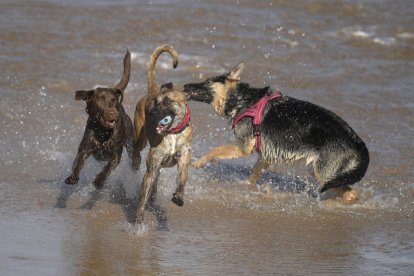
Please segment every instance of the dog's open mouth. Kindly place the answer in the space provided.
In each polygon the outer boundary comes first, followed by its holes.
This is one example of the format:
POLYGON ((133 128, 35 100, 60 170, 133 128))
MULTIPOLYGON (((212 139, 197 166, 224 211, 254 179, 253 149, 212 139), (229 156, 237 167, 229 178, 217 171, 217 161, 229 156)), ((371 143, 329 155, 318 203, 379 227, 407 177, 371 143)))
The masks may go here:
POLYGON ((193 100, 202 102, 207 103, 211 103, 212 99, 212 95, 210 90, 204 89, 204 87, 200 84, 185 84, 184 86, 184 90, 182 90, 190 95, 190 99, 193 100))
POLYGON ((159 134, 166 133, 164 132, 168 131, 169 127, 167 126, 163 126, 165 125, 158 124, 156 128, 156 132, 159 134))
POLYGON ((117 120, 108 120, 108 121, 103 119, 101 116, 99 119, 99 122, 103 127, 112 129, 113 128, 114 128, 116 121, 117 120))

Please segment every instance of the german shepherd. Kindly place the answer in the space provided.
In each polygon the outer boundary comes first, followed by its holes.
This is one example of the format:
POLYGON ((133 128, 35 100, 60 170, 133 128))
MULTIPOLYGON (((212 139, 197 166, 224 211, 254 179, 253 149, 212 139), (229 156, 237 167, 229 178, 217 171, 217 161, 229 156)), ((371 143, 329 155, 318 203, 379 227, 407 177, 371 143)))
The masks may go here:
MULTIPOLYGON (((122 105, 123 93, 129 81, 130 75, 130 53, 128 50, 124 59, 124 68, 123 75, 120 82, 113 88, 97 88, 93 90, 81 90, 75 92, 75 99, 85 101, 87 106, 86 111, 89 115, 83 138, 79 146, 77 155, 73 164, 72 174, 65 180, 65 184, 76 184, 79 180, 79 174, 87 158, 92 154, 96 160, 108 162, 100 173, 96 175, 95 179, 93 183, 97 189, 101 189, 110 173, 115 169, 120 162, 122 155, 123 147, 125 147, 130 158, 134 159, 133 154, 133 144, 134 142, 132 121, 125 111, 122 105)), ((131 162, 136 165, 136 159, 131 162)))
MULTIPOLYGON (((369 163, 369 154, 365 144, 345 121, 331 111, 314 104, 289 97, 280 95, 266 104, 263 110, 261 124, 255 126, 251 117, 242 117, 234 126, 234 133, 236 137, 236 142, 211 149, 208 153, 193 163, 194 167, 198 168, 202 167, 211 160, 244 157, 250 155, 256 147, 260 157, 253 168, 248 180, 251 184, 255 184, 260 177, 263 170, 276 163, 306 159, 307 164, 312 163, 315 176, 321 186, 320 193, 333 188, 342 194, 344 200, 354 200, 358 199, 358 193, 348 186, 360 181, 365 174, 369 163), (258 139, 260 143, 260 153, 257 147, 258 139)), ((244 63, 241 62, 226 74, 210 78, 201 83, 185 84, 184 91, 190 94, 190 99, 211 104, 217 113, 227 118, 231 123, 241 113, 257 103, 264 97, 270 97, 273 92, 269 87, 259 88, 251 88, 249 84, 240 82, 240 78, 244 69, 244 63)))
POLYGON ((191 158, 192 136, 192 127, 190 121, 190 111, 188 107, 189 94, 173 89, 172 83, 163 84, 159 91, 155 81, 155 68, 156 62, 160 54, 167 52, 173 57, 173 67, 176 68, 178 61, 178 55, 172 47, 167 45, 162 45, 155 50, 150 59, 148 69, 148 95, 143 98, 137 103, 134 120, 135 133, 137 138, 137 142, 135 146, 135 154, 137 155, 145 148, 148 140, 150 147, 146 161, 146 168, 139 196, 139 203, 136 218, 136 223, 141 224, 144 218, 144 211, 147 203, 153 204, 155 200, 157 188, 157 183, 161 168, 170 167, 177 165, 178 169, 177 184, 176 190, 172 198, 172 202, 179 206, 183 205, 184 190, 188 174, 188 168, 191 158))

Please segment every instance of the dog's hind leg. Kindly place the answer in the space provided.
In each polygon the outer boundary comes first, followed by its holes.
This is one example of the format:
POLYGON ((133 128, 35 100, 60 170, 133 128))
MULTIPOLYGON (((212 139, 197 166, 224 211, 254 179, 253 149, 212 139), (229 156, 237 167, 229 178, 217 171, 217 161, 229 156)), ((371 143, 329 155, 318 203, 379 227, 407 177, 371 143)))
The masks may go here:
POLYGON ((122 149, 121 147, 121 152, 117 154, 110 160, 108 162, 104 167, 102 171, 96 175, 96 176, 93 183, 94 185, 97 189, 101 189, 103 186, 107 178, 110 174, 119 164, 121 160, 122 153, 122 149))
POLYGON ((173 195, 172 202, 179 206, 183 206, 184 202, 183 197, 184 199, 184 191, 188 176, 188 167, 190 163, 191 159, 191 149, 185 149, 181 151, 181 155, 179 160, 178 161, 177 165, 178 167, 177 186, 175 193, 173 195))
POLYGON ((323 159, 319 158, 314 164, 314 169, 315 175, 322 187, 319 192, 322 193, 330 189, 334 189, 334 191, 339 192, 344 200, 356 200, 358 197, 358 192, 349 187, 349 186, 355 183, 361 179, 365 173, 366 167, 364 160, 362 160, 357 156, 351 152, 338 152, 335 156, 331 155, 331 158, 327 157, 323 159))
POLYGON ((124 118, 125 132, 126 138, 124 142, 124 146, 127 152, 128 156, 131 160, 131 164, 132 170, 137 171, 139 170, 139 168, 141 160, 140 151, 137 152, 135 148, 135 144, 137 139, 135 138, 135 134, 132 122, 130 118, 125 114, 124 118))
POLYGON ((248 179, 248 183, 252 185, 256 185, 257 182, 260 178, 264 170, 268 168, 269 167, 269 163, 265 162, 260 156, 252 169, 251 173, 248 179))
POLYGON ((254 139, 252 139, 251 142, 246 143, 246 145, 242 148, 237 144, 230 144, 216 147, 210 150, 207 154, 203 156, 199 159, 194 162, 193 165, 195 168, 199 168, 204 167, 206 163, 213 160, 222 159, 229 159, 248 156, 252 153, 254 146, 254 139))

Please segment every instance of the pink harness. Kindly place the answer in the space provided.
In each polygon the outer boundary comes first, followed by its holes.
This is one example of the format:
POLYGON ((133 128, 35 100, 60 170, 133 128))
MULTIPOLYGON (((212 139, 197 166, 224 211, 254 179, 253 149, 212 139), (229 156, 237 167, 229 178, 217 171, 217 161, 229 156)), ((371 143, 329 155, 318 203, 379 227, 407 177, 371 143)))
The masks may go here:
POLYGON ((256 144, 256 150, 259 154, 260 153, 261 143, 260 135, 260 131, 259 127, 262 122, 263 118, 263 111, 267 104, 270 100, 278 98, 282 96, 283 95, 279 92, 275 92, 269 96, 266 96, 262 98, 255 104, 237 115, 232 122, 232 127, 234 128, 237 123, 244 117, 253 117, 254 132, 256 144))

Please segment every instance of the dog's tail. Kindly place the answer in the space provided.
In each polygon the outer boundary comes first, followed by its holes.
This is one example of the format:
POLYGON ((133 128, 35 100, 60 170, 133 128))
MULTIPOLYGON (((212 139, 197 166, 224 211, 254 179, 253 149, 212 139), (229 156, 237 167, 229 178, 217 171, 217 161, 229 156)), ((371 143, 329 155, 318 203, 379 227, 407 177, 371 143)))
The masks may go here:
POLYGON ((320 189, 320 193, 324 192, 331 188, 335 188, 344 186, 351 185, 359 181, 364 177, 368 167, 369 163, 369 153, 365 143, 361 141, 357 146, 360 153, 359 159, 359 163, 354 169, 347 172, 324 184, 324 186, 320 189))
POLYGON ((157 93, 157 87, 155 79, 155 66, 158 58, 163 52, 167 52, 170 53, 170 54, 173 59, 173 68, 176 68, 178 63, 178 55, 177 53, 172 46, 166 45, 162 45, 157 48, 153 53, 149 61, 148 68, 147 78, 148 80, 148 93, 151 94, 157 93))
POLYGON ((131 55, 129 50, 127 48, 127 53, 125 54, 124 61, 124 68, 122 77, 120 81, 115 87, 116 89, 120 89, 122 93, 121 94, 121 102, 120 100, 121 104, 123 100, 123 93, 128 84, 130 77, 130 67, 131 55))

